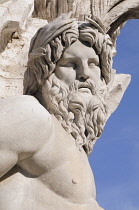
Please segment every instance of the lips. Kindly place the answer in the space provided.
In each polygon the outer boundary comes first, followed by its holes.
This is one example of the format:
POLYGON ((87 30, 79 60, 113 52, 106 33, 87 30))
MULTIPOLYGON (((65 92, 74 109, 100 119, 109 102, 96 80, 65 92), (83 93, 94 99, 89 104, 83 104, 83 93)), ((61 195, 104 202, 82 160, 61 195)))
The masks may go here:
POLYGON ((91 93, 93 92, 92 88, 93 88, 91 85, 87 84, 80 84, 78 87, 78 89, 80 92, 91 93))
POLYGON ((86 87, 80 87, 79 90, 81 92, 88 93, 92 93, 92 90, 90 88, 86 87))

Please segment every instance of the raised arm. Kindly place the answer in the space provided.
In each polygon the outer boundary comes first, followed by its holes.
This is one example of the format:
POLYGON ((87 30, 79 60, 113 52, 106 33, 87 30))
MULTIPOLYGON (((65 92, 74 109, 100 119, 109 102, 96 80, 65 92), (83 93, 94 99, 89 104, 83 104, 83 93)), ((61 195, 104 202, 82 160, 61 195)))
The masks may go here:
POLYGON ((5 99, 0 101, 0 158, 0 178, 5 174, 15 165, 21 160, 28 158, 36 153, 42 146, 48 142, 53 132, 53 125, 51 115, 47 111, 34 97, 30 96, 22 96, 9 99, 5 99))

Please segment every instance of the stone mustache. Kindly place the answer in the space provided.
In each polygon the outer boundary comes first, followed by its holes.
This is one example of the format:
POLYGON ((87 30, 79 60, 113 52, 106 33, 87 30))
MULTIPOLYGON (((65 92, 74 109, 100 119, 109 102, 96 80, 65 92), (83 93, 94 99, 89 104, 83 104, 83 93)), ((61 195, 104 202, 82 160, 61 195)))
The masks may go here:
POLYGON ((17 97, 3 100, 0 104, 1 111, 0 122, 0 145, 2 145, 0 149, 0 173, 1 181, 0 210, 26 209, 75 210, 98 210, 103 209, 96 203, 96 193, 93 175, 87 157, 92 150, 94 144, 101 135, 106 121, 112 112, 116 109, 129 82, 129 76, 124 76, 116 77, 115 72, 112 68, 113 44, 110 38, 105 32, 103 25, 90 19, 85 22, 76 21, 75 19, 70 19, 69 15, 61 15, 57 19, 40 29, 32 39, 29 52, 28 67, 24 76, 24 96, 17 97), (122 83, 124 83, 124 89, 119 87, 122 83), (10 121, 12 123, 9 127, 10 121), (119 89, 116 89, 117 85, 119 89))

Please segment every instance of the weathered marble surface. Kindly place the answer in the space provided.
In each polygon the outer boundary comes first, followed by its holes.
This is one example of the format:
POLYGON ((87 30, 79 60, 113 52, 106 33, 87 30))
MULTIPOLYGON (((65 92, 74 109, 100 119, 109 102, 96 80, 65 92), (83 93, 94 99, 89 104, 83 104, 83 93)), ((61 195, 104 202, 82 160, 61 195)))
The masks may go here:
POLYGON ((75 140, 71 136, 66 133, 54 116, 50 115, 38 101, 34 97, 28 96, 23 96, 19 97, 16 97, 12 99, 6 99, 1 101, 0 106, 2 112, 0 116, 0 119, 4 119, 0 123, 0 131, 2 135, 0 141, 4 140, 3 147, 0 151, 1 164, 0 171, 0 175, 5 174, 10 168, 16 164, 16 166, 9 171, 6 175, 2 177, 0 188, 0 204, 1 210, 28 209, 42 209, 63 210, 67 209, 72 210, 80 209, 85 210, 99 210, 101 209, 95 201, 95 188, 93 175, 86 156, 83 149, 79 151, 75 144, 75 140), (13 146, 11 148, 9 152, 9 145, 13 146), (10 130, 7 132, 7 127, 10 130), (10 120, 13 122, 9 124, 10 120))
MULTIPOLYGON (((7 1, 3 0, 0 4, 0 11, 2 11, 2 20, 0 24, 1 37, 0 38, 1 45, 0 70, 0 98, 6 98, 0 101, 0 173, 1 180, 0 187, 0 209, 4 210, 25 209, 78 210, 99 210, 103 209, 96 203, 96 192, 94 178, 87 157, 90 153, 96 141, 101 135, 106 122, 109 117, 118 106, 123 95, 130 81, 130 75, 118 74, 112 68, 112 58, 115 53, 115 41, 119 30, 115 30, 126 20, 131 17, 130 13, 132 10, 132 17, 138 17, 137 8, 138 10, 139 0, 133 0, 132 3, 127 0, 122 1, 118 0, 113 2, 107 1, 92 1, 91 7, 88 7, 89 3, 83 8, 81 17, 74 11, 72 16, 83 19, 89 8, 92 8, 87 15, 94 15, 101 19, 101 21, 95 17, 87 20, 89 22, 82 23, 70 18, 70 14, 61 16, 49 24, 45 25, 47 21, 30 18, 33 10, 34 1, 7 1), (11 98, 7 98, 9 96, 14 96, 22 93, 22 85, 23 75, 27 65, 28 58, 28 67, 24 79, 24 96, 18 96, 11 98), (29 52, 29 56, 27 57, 30 39, 35 33, 40 26, 44 26, 38 31, 32 40, 29 52), (129 11, 125 19, 121 16, 129 11), (127 8, 124 2, 129 3, 127 8)), ((73 9, 74 1, 69 2, 73 9)), ((82 1, 76 1, 80 7, 82 1)), ((54 2, 47 1, 47 5, 54 2)), ((60 13, 64 10, 61 7, 60 13)))
POLYGON ((96 201, 96 192, 94 178, 87 157, 91 152, 96 141, 100 137, 107 119, 110 115, 117 107, 126 88, 130 80, 130 76, 126 75, 120 75, 116 76, 112 66, 113 45, 109 37, 104 33, 102 28, 88 18, 88 22, 79 22, 70 18, 70 14, 59 16, 56 20, 38 30, 31 42, 28 58, 28 66, 24 76, 24 94, 29 96, 23 96, 1 100, 0 107, 0 141, 2 146, 0 149, 0 169, 1 183, 0 206, 2 210, 7 209, 56 209, 63 210, 67 209, 72 210, 76 209, 89 210, 101 210, 96 201))
POLYGON ((57 17, 58 16, 62 13, 66 13, 71 11, 73 12, 72 16, 80 20, 84 20, 86 16, 87 17, 98 17, 103 23, 106 27, 107 30, 112 29, 111 32, 112 33, 124 22, 129 19, 138 19, 139 17, 138 8, 139 10, 139 0, 89 0, 83 1, 85 0, 70 0, 66 1, 60 0, 43 0, 45 1, 39 0, 35 0, 35 5, 34 16, 37 17, 46 19, 50 21, 57 17))
POLYGON ((99 17, 105 26, 106 30, 112 38, 114 43, 116 38, 119 33, 119 26, 125 21, 131 18, 138 18, 139 0, 135 0, 131 1, 127 0, 122 1, 118 0, 111 1, 105 0, 91 0, 93 1, 87 0, 85 6, 83 0, 74 0, 63 3, 55 1, 43 0, 45 1, 35 0, 24 1, 18 0, 0 0, 0 35, 1 33, 0 40, 0 98, 6 98, 4 97, 14 96, 22 93, 23 84, 22 84, 24 71, 25 71, 27 63, 27 54, 31 37, 33 36, 38 28, 46 24, 46 21, 41 19, 38 20, 31 17, 34 7, 35 3, 35 13, 33 13, 35 17, 44 18, 49 17, 46 19, 51 20, 61 14, 61 12, 65 12, 72 11, 72 16, 83 20, 85 16, 95 16, 99 17), (28 28, 28 21, 32 18, 33 22, 28 28), (27 34, 24 36, 25 32, 27 34), (39 22, 36 24, 35 22, 39 22), (5 51, 2 50, 5 49, 5 51))
POLYGON ((0 0, 0 20, 1 18, 0 25, 0 81, 0 99, 5 98, 11 96, 19 95, 23 93, 23 76, 26 69, 28 56, 28 52, 31 38, 41 26, 44 26, 47 22, 46 20, 31 18, 31 15, 33 11, 34 1, 7 1, 3 4, 0 0))

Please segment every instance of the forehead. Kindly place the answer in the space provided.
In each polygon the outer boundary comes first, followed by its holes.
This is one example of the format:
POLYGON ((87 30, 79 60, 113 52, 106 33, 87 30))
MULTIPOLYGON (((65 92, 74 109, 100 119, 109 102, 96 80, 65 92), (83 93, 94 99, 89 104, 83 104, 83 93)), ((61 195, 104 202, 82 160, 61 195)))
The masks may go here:
POLYGON ((62 56, 63 59, 72 58, 87 59, 95 58, 96 59, 99 61, 99 56, 97 55, 95 51, 92 47, 88 46, 87 42, 82 42, 79 40, 78 40, 75 42, 67 48, 64 52, 62 56))

